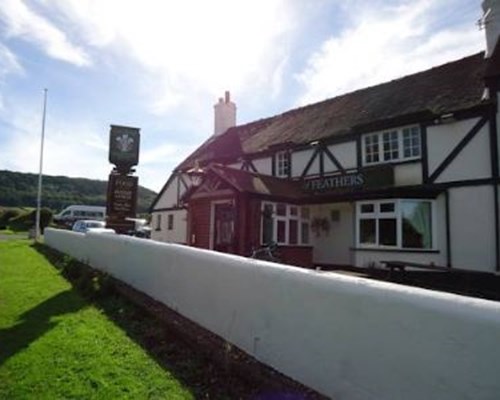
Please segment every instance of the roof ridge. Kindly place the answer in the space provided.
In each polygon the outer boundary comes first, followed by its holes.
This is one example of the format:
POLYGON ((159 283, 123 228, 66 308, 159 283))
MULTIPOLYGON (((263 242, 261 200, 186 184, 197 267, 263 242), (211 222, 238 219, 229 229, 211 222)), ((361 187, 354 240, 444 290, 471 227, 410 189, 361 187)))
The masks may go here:
POLYGON ((360 93, 400 81, 421 75, 436 70, 447 67, 452 64, 458 63, 467 59, 477 57, 480 55, 484 55, 484 51, 480 51, 480 52, 438 65, 432 67, 427 69, 403 76, 369 86, 361 88, 348 92, 343 93, 329 98, 297 107, 272 116, 266 117, 240 125, 236 125, 230 129, 246 127, 255 123, 270 120, 312 108, 323 104, 332 102, 346 96, 352 95, 356 93, 360 93))

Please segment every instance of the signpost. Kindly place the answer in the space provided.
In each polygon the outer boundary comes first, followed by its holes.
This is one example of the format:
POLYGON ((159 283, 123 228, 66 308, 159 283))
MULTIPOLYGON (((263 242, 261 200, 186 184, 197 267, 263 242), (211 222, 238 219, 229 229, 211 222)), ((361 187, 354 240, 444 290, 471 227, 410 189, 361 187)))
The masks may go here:
POLYGON ((137 196, 138 188, 138 177, 132 175, 135 171, 131 168, 138 164, 139 158, 140 132, 138 128, 127 127, 123 126, 111 125, 109 151, 109 162, 115 165, 109 177, 107 195, 107 222, 106 226, 113 229, 118 233, 126 233, 134 229, 134 222, 126 219, 136 217, 137 196))

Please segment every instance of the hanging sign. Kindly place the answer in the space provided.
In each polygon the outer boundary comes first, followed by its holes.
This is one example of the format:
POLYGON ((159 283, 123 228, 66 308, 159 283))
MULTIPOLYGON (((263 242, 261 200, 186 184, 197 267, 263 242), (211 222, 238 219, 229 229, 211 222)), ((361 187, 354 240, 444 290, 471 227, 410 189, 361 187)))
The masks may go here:
POLYGON ((139 151, 140 137, 139 128, 126 127, 124 126, 111 125, 109 149, 109 162, 116 165, 119 168, 129 168, 138 164, 139 158, 139 151))

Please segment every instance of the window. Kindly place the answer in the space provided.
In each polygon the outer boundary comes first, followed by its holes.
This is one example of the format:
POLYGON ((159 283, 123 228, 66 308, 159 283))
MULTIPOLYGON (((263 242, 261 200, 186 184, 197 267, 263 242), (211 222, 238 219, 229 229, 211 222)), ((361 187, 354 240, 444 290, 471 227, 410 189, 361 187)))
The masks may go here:
POLYGON ((405 128, 402 130, 403 134, 403 152, 404 158, 416 157, 420 157, 420 150, 421 146, 420 141, 420 132, 418 127, 412 127, 410 128, 405 128))
POLYGON ((363 137, 363 161, 365 165, 374 164, 384 162, 398 161, 417 158, 421 156, 421 147, 420 130, 418 126, 414 126, 397 130, 393 130, 377 133, 368 134, 363 137))
POLYGON ((300 207, 283 203, 263 203, 262 210, 262 221, 261 240, 263 244, 273 241, 283 245, 305 245, 309 244, 310 215, 308 207, 300 207))
POLYGON ((173 230, 174 224, 174 215, 172 214, 168 214, 167 225, 167 230, 173 230))
POLYGON ((156 231, 160 231, 161 229, 161 223, 162 217, 161 219, 162 215, 160 214, 158 214, 156 220, 156 231))
POLYGON ((383 146, 383 160, 386 161, 395 160, 399 159, 398 144, 398 131, 391 131, 389 132, 385 132, 382 134, 383 146))
POLYGON ((281 177, 288 177, 290 173, 291 163, 290 153, 287 151, 281 151, 276 154, 276 164, 275 166, 276 176, 281 177))
POLYGON ((374 134, 370 135, 366 135, 364 138, 365 143, 364 147, 365 151, 365 162, 368 163, 374 163, 379 161, 379 147, 378 140, 379 138, 377 134, 374 134))
POLYGON ((367 202, 358 202, 357 207, 357 223, 358 232, 357 242, 360 247, 388 247, 410 249, 434 249, 433 234, 433 226, 434 202, 429 200, 392 199, 367 202))

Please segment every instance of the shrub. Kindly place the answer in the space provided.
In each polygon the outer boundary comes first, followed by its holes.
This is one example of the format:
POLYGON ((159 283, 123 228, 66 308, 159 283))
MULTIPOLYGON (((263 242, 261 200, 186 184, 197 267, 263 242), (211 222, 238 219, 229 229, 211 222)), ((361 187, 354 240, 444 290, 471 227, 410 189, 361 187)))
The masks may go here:
MULTIPOLYGON (((23 213, 9 220, 8 225, 12 230, 17 231, 25 231, 31 228, 35 227, 36 221, 36 209, 28 212, 23 213)), ((46 208, 42 208, 40 215, 40 226, 42 231, 46 227, 51 223, 52 219, 52 211, 46 208)))
POLYGON ((0 229, 6 229, 8 225, 10 220, 15 218, 19 216, 22 212, 20 209, 14 208, 7 208, 0 212, 0 229))

